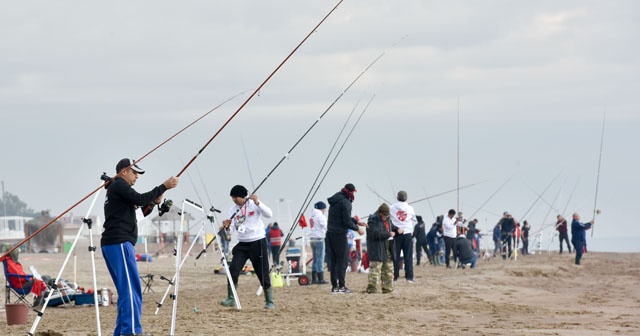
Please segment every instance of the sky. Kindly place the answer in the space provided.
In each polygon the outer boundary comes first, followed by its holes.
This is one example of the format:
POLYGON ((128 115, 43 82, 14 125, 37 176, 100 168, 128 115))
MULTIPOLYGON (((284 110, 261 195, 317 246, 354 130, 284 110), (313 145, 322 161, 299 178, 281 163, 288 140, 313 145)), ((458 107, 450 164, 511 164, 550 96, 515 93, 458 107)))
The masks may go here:
MULTIPOLYGON (((556 214, 581 213, 583 221, 593 219, 594 208, 600 209, 593 234, 588 236, 590 250, 640 252, 640 227, 636 222, 640 180, 636 171, 640 163, 635 147, 640 141, 640 57, 640 4, 636 1, 482 1, 344 1, 224 128, 220 129, 338 1, 241 1, 172 1, 101 2, 49 1, 7 2, 0 5, 0 142, 2 146, 0 176, 7 192, 18 196, 32 209, 77 215, 102 214, 103 190, 95 208, 89 208, 102 173, 115 174, 115 165, 122 157, 140 158, 151 151, 139 164, 145 171, 134 187, 143 193, 181 171, 193 157, 178 186, 164 195, 180 207, 184 199, 227 210, 232 204, 228 195, 232 185, 241 184, 252 190, 263 181, 256 194, 275 211, 274 218, 285 230, 290 227, 335 141, 343 148, 312 201, 324 200, 350 182, 358 189, 352 213, 363 217, 375 211, 382 201, 394 201, 397 191, 406 189, 410 202, 465 185, 472 186, 412 204, 427 223, 452 208, 478 219, 484 233, 492 229, 504 210, 531 223, 533 234, 553 223, 556 214), (228 99, 246 90, 172 139, 172 135, 228 99), (381 58, 350 87, 359 74, 381 54, 381 58), (351 137, 337 137, 344 124, 351 137)), ((552 230, 543 231, 541 248, 548 248, 552 230)))

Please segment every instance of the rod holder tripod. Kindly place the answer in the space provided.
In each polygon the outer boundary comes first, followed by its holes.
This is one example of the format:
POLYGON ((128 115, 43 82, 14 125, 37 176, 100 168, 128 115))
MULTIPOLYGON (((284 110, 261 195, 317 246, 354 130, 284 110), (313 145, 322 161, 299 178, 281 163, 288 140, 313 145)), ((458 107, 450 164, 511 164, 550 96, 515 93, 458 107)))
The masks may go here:
MULTIPOLYGON (((81 225, 78 231, 70 249, 51 287, 52 288, 43 303, 42 309, 40 310, 35 309, 37 316, 28 334, 30 336, 34 336, 38 325, 44 314, 53 294, 59 291, 58 283, 65 268, 73 252, 82 233, 84 226, 81 225)), ((89 217, 100 193, 98 190, 95 195, 85 217, 82 219, 83 223, 87 225, 89 232, 90 243, 88 249, 91 255, 93 282, 94 289, 97 288, 95 257, 96 246, 94 246, 92 230, 92 222, 89 217)), ((94 290, 94 303, 96 314, 97 332, 98 336, 101 336, 101 331, 99 309, 97 291, 94 290)), ((103 177, 107 175, 105 174, 100 178, 104 180, 103 177)))

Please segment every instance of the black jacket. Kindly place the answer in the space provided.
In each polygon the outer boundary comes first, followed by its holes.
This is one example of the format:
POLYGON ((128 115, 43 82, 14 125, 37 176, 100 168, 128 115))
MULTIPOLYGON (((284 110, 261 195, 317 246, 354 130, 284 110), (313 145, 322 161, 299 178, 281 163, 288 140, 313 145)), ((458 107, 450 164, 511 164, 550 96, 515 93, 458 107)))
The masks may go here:
POLYGON ((151 203, 165 192, 167 189, 163 184, 144 194, 138 194, 123 178, 116 178, 108 185, 104 206, 105 221, 101 241, 101 245, 110 245, 119 244, 128 241, 135 245, 138 237, 138 231, 135 210, 140 206, 145 206, 151 203))
POLYGON ((453 251, 454 259, 459 258, 460 261, 464 261, 472 259, 474 256, 474 254, 472 242, 463 235, 459 235, 456 239, 454 244, 453 251))
POLYGON ((352 205, 351 202, 344 193, 340 191, 328 198, 329 208, 327 222, 327 233, 333 233, 346 234, 349 229, 356 231, 358 230, 355 219, 351 218, 352 205))
POLYGON ((414 226, 413 237, 414 238, 416 239, 416 243, 420 245, 422 245, 427 244, 426 227, 425 223, 423 222, 419 222, 414 226))
POLYGON ((395 249, 393 247, 393 240, 389 240, 391 231, 398 233, 396 228, 391 221, 389 217, 388 222, 391 230, 387 230, 377 211, 375 213, 370 215, 368 219, 368 227, 366 230, 367 252, 370 261, 387 261, 390 257, 393 261, 395 258, 394 253, 395 249))
POLYGON ((501 229, 502 235, 504 235, 511 234, 515 229, 515 224, 513 218, 504 218, 502 219, 501 220, 501 229))

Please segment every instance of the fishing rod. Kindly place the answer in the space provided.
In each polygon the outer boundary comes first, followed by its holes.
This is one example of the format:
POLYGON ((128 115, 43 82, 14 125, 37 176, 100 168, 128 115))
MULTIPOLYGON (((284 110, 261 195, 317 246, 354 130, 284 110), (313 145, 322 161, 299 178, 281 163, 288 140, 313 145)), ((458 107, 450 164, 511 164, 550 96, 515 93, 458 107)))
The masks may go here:
POLYGON ((514 173, 504 182, 500 185, 498 189, 492 193, 488 199, 483 203, 481 205, 470 217, 467 218, 471 219, 474 218, 474 217, 497 193, 515 176, 515 173, 514 173))
MULTIPOLYGON (((315 194, 311 195, 313 188, 317 185, 321 175, 325 168, 331 155, 334 151, 351 118, 356 109, 360 102, 359 99, 354 106, 349 114, 335 140, 318 172, 305 198, 302 203, 302 207, 306 208, 315 194)), ((296 218, 300 215, 300 212, 297 213, 296 218)))
MULTIPOLYGON (((437 219, 437 216, 436 216, 431 203, 429 199, 427 199, 427 201, 428 205, 433 217, 434 221, 438 220, 437 219)), ((427 194, 428 195, 424 186, 423 188, 423 192, 426 198, 427 194)))
MULTIPOLYGON (((176 176, 179 177, 199 156, 217 136, 231 121, 263 87, 300 47, 318 28, 337 8, 344 0, 340 0, 324 17, 304 38, 289 54, 272 72, 254 91, 247 99, 213 135, 193 157, 182 169, 176 176)), ((255 189, 259 189, 260 185, 255 189)))
MULTIPOLYGON (((336 161, 342 150, 352 134, 364 114, 375 97, 375 93, 370 99, 347 135, 344 140, 341 146, 337 152, 328 168, 325 171, 325 173, 320 181, 317 185, 315 191, 312 195, 313 185, 311 187, 303 204, 297 213, 296 218, 290 230, 282 244, 279 253, 281 253, 284 248, 298 225, 299 221, 303 214, 305 210, 309 205, 315 196, 326 177, 336 161)), ((331 154, 331 151, 325 160, 325 164, 331 154)), ((318 175, 322 172, 322 168, 321 168, 318 175)))
MULTIPOLYGON (((49 222, 14 246, 1 257, 3 258, 16 249, 34 237, 70 211, 104 187, 109 184, 112 179, 103 174, 100 178, 105 182, 83 197, 78 201, 69 207, 49 222)), ((151 154, 183 132, 226 103, 247 92, 248 91, 242 91, 242 92, 235 94, 211 109, 169 137, 161 143, 149 151, 132 164, 136 164, 146 157, 151 154)), ((120 172, 113 177, 114 178, 120 176, 120 172)), ((125 168, 121 171, 127 170, 125 168)))
POLYGON ((531 206, 529 208, 522 217, 519 217, 519 219, 524 219, 526 216, 532 209, 538 201, 542 196, 549 188, 554 182, 556 179, 560 177, 561 173, 561 172, 552 179, 552 180, 545 188, 541 194, 538 194, 538 196, 531 206))
POLYGON ((456 188, 449 190, 433 195, 429 196, 410 202, 407 203, 409 204, 413 204, 433 198, 456 191, 459 189, 463 189, 480 184, 486 182, 486 179, 485 181, 481 181, 476 183, 470 184, 457 188, 456 188))
MULTIPOLYGON (((606 117, 606 113, 604 113, 603 116, 602 128, 601 137, 599 157, 598 164, 597 174, 596 185, 594 200, 593 215, 592 220, 595 221, 595 216, 600 213, 599 212, 596 208, 597 204, 598 193, 600 173, 602 154, 605 127, 606 117)), ((592 224, 591 237, 593 237, 593 235, 594 229, 592 224)))
POLYGON ((546 223, 548 217, 551 212, 551 210, 558 212, 557 208, 556 210, 554 206, 559 196, 562 189, 563 188, 559 188, 557 193, 556 194, 552 203, 550 205, 549 203, 545 201, 549 206, 549 208, 542 222, 542 223, 546 223))
POLYGON ((537 192, 534 188, 527 184, 527 185, 531 191, 539 197, 539 199, 549 206, 549 211, 552 210, 556 211, 556 212, 560 213, 561 212, 557 209, 556 209, 554 205, 560 192, 562 189, 561 187, 558 191, 558 192, 555 197, 553 202, 551 203, 546 200, 543 196, 543 195, 537 192))
MULTIPOLYGON (((570 194, 568 199, 562 212, 557 215, 562 215, 566 214, 567 209, 576 190, 579 180, 579 178, 574 185, 574 186, 571 193, 570 194)), ((553 225, 556 230, 560 225, 561 224, 556 222, 556 223, 547 224, 540 229, 534 233, 531 234, 534 235, 539 233, 543 231, 547 228, 553 225)))
POLYGON ((383 200, 385 202, 391 204, 391 202, 390 202, 381 195, 368 185, 367 184, 367 188, 372 192, 379 198, 383 200))

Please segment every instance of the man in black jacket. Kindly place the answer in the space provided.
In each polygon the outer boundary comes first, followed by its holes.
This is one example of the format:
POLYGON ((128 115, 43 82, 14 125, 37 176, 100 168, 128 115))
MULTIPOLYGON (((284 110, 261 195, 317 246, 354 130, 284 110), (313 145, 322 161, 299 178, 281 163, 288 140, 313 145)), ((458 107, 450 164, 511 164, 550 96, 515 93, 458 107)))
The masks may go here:
POLYGON ((420 262, 422 258, 422 251, 424 251, 428 259, 430 264, 433 264, 432 256, 429 250, 427 241, 427 237, 426 226, 421 216, 416 216, 418 222, 414 227, 413 236, 416 240, 415 246, 416 252, 416 265, 420 265, 420 262))
POLYGON ((114 335, 143 334, 140 318, 142 311, 142 297, 141 284, 136 263, 134 247, 138 237, 138 232, 136 214, 136 209, 152 204, 160 204, 165 191, 178 185, 178 177, 171 177, 162 184, 143 194, 139 194, 132 187, 137 180, 139 174, 144 174, 144 171, 131 160, 126 158, 119 161, 116 167, 117 176, 108 184, 104 207, 105 221, 101 241, 101 248, 106 265, 116 287, 118 297, 116 325, 114 331, 114 335))
POLYGON ((477 260, 477 256, 474 251, 472 242, 468 239, 464 233, 464 228, 463 232, 456 237, 453 248, 453 252, 454 260, 457 260, 459 265, 460 265, 464 268, 466 264, 471 264, 471 268, 475 268, 475 265, 477 260))
POLYGON ((500 220, 501 228, 501 238, 503 250, 502 251, 502 255, 503 259, 511 258, 512 254, 512 238, 511 240, 512 235, 515 230, 515 224, 514 220, 506 210, 503 214, 503 218, 500 220))
POLYGON ((358 225, 367 225, 363 223, 358 223, 355 219, 351 217, 352 205, 355 196, 354 194, 357 190, 353 184, 348 183, 339 192, 328 198, 329 207, 328 216, 328 223, 325 241, 327 249, 326 253, 328 258, 328 263, 332 287, 332 293, 352 293, 346 286, 345 281, 348 256, 348 250, 347 233, 349 229, 356 231, 361 235, 365 234, 364 228, 359 228, 358 225))

